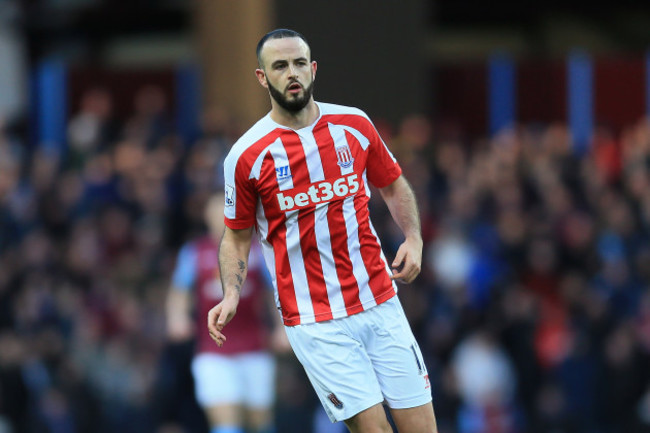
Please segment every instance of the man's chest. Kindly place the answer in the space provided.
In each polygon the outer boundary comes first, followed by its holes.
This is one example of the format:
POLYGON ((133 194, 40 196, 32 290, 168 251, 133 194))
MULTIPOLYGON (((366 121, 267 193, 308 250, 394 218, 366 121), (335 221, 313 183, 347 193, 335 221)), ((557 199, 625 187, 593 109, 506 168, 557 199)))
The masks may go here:
POLYGON ((331 124, 306 133, 291 132, 280 136, 269 146, 263 160, 257 185, 259 195, 263 203, 278 211, 288 211, 317 206, 358 193, 362 188, 362 178, 365 168, 369 140, 358 131, 348 127, 331 124))

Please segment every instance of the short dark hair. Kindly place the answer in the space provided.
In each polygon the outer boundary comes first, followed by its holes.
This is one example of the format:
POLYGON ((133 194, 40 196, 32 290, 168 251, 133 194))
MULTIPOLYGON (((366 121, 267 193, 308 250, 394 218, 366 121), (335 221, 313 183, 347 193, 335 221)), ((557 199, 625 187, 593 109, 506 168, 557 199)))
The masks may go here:
POLYGON ((309 48, 309 44, 305 37, 300 33, 296 31, 289 29, 280 28, 269 32, 262 37, 258 43, 256 49, 256 53, 259 65, 262 66, 261 56, 260 58, 261 51, 264 45, 268 40, 275 39, 289 38, 296 37, 302 39, 309 48))

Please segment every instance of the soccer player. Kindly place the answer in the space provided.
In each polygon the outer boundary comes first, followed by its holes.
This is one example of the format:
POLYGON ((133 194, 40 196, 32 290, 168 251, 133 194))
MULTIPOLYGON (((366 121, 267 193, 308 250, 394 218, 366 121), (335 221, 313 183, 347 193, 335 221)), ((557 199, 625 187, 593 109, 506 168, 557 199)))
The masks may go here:
POLYGON ((317 65, 311 58, 310 48, 303 35, 291 30, 279 29, 266 34, 257 45, 258 68, 255 72, 260 83, 270 94, 271 110, 234 144, 225 161, 225 232, 218 255, 225 298, 208 313, 208 329, 218 346, 233 345, 238 337, 223 328, 233 318, 240 302, 242 288, 249 269, 247 259, 254 227, 261 242, 266 263, 272 276, 276 298, 291 346, 304 368, 321 402, 332 421, 343 420, 351 432, 392 432, 382 405, 384 400, 400 433, 431 433, 437 431, 428 374, 420 351, 398 299, 395 281, 412 282, 421 271, 422 241, 418 211, 413 191, 367 115, 359 109, 313 101, 313 88, 317 65), (370 183, 378 188, 392 215, 405 237, 389 267, 369 217, 370 183))
MULTIPOLYGON (((262 256, 258 246, 251 251, 248 280, 241 288, 238 317, 231 322, 229 329, 234 337, 231 344, 219 348, 212 341, 205 326, 195 326, 196 319, 202 325, 210 308, 223 299, 222 288, 218 273, 218 246, 223 230, 224 195, 219 193, 209 200, 205 213, 205 220, 209 229, 209 234, 186 244, 180 250, 167 300, 168 331, 172 340, 179 341, 191 338, 197 332, 196 351, 192 364, 196 398, 206 415, 212 433, 244 433, 246 427, 253 433, 268 433, 273 431, 272 406, 275 394, 275 363, 273 355, 268 350, 267 320, 265 320, 264 305, 272 305, 267 287, 262 256)), ((279 323, 271 337, 281 346, 284 329, 279 323)))

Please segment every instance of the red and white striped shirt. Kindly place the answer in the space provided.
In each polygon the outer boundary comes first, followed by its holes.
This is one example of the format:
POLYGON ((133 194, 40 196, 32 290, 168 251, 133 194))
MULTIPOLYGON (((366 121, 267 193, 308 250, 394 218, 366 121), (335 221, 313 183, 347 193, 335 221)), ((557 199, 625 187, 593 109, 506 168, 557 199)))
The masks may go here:
POLYGON ((318 322, 347 316, 366 310, 395 296, 398 289, 390 278, 391 273, 369 216, 368 204, 370 193, 367 182, 379 188, 389 185, 401 175, 401 169, 365 113, 355 108, 317 102, 321 115, 313 125, 295 131, 276 123, 268 115, 261 119, 234 144, 224 163, 226 197, 225 224, 232 229, 241 229, 256 225, 267 265, 273 278, 276 300, 286 326, 318 322))

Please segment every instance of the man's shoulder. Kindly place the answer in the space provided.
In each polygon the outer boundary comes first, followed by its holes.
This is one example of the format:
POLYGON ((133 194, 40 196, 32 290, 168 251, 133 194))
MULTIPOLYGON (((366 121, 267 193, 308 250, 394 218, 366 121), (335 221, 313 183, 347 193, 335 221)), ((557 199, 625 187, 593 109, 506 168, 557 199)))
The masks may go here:
POLYGON ((362 110, 356 107, 330 103, 317 102, 321 111, 321 115, 347 115, 360 116, 369 119, 368 115, 362 110))
POLYGON ((234 143, 229 152, 228 158, 238 158, 246 151, 261 141, 275 130, 277 126, 268 115, 265 116, 257 122, 250 128, 234 143))
POLYGON ((233 145, 232 149, 239 147, 248 147, 256 143, 275 130, 277 126, 270 118, 268 114, 259 120, 244 133, 240 137, 233 145))

